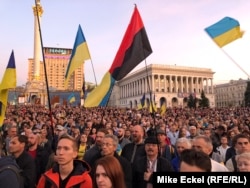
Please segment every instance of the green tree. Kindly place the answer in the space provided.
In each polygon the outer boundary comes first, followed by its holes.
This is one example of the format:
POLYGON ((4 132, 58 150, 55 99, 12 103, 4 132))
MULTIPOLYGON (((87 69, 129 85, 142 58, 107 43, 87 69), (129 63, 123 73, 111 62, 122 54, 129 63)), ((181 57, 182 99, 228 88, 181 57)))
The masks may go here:
POLYGON ((197 100, 192 94, 190 94, 187 102, 187 106, 190 108, 196 108, 196 104, 197 100))
POLYGON ((199 101, 199 107, 209 107, 210 106, 209 101, 209 100, 205 95, 204 90, 202 90, 201 95, 201 99, 199 101))
POLYGON ((247 87, 244 95, 244 100, 245 106, 249 107, 250 105, 250 82, 248 79, 247 83, 247 87))

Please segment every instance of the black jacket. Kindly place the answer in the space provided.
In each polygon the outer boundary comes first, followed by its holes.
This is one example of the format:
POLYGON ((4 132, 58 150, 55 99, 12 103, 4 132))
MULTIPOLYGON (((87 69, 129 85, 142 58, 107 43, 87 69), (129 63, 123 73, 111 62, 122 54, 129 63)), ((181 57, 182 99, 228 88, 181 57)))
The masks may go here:
MULTIPOLYGON (((143 157, 142 157, 136 161, 134 163, 132 167, 133 171, 133 188, 145 188, 147 187, 147 183, 152 183, 152 175, 148 182, 144 180, 144 172, 148 171, 147 170, 147 157, 145 156, 143 157)), ((159 172, 172 172, 174 171, 172 166, 170 162, 166 159, 162 157, 158 157, 157 162, 157 166, 156 171, 159 172)))
POLYGON ((26 152, 28 151, 23 151, 23 152, 17 159, 16 157, 16 161, 22 171, 21 174, 24 180, 24 188, 35 188, 36 178, 36 168, 34 159, 26 152))
POLYGON ((34 161, 35 161, 36 169, 36 183, 38 183, 38 181, 43 173, 46 171, 46 166, 48 162, 50 154, 46 149, 38 145, 37 148, 36 153, 36 157, 34 161))
MULTIPOLYGON (((121 156, 127 159, 129 162, 134 163, 130 161, 132 160, 131 159, 135 145, 136 144, 134 143, 129 143, 127 144, 126 144, 122 150, 121 156)), ((134 158, 133 162, 134 161, 135 161, 139 158, 145 156, 146 156, 145 147, 144 143, 140 143, 142 144, 137 144, 136 147, 137 146, 134 158)))
POLYGON ((121 156, 119 156, 115 151, 114 157, 116 157, 121 165, 122 169, 123 169, 124 175, 126 186, 126 188, 132 188, 132 168, 130 162, 125 158, 121 156))

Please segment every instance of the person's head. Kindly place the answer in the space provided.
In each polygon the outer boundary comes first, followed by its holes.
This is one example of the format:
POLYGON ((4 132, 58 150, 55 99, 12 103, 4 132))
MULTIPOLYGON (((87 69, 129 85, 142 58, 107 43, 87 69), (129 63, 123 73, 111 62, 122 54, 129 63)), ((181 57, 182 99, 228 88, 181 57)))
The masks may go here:
POLYGON ((205 128, 203 132, 204 135, 208 137, 211 137, 212 134, 211 129, 207 128, 205 128))
POLYGON ((182 126, 179 130, 179 138, 183 137, 187 137, 187 128, 184 126, 182 126))
POLYGON ((80 137, 80 143, 87 143, 87 135, 84 133, 82 133, 80 137))
POLYGON ((145 149, 147 156, 147 157, 152 158, 156 158, 158 155, 159 150, 158 145, 159 143, 156 137, 152 136, 153 137, 147 137, 144 142, 145 144, 145 149))
POLYGON ((126 186, 125 187, 124 173, 122 168, 118 160, 113 156, 104 156, 96 161, 94 172, 94 179, 93 184, 94 182, 94 188, 104 188, 102 187, 109 188, 125 188, 126 186))
POLYGON ((42 138, 46 138, 48 134, 49 129, 45 128, 42 128, 41 131, 41 136, 42 138))
POLYGON ((55 131, 57 132, 55 132, 58 136, 59 137, 67 132, 67 129, 61 125, 57 125, 55 131))
POLYGON ((227 145, 228 143, 228 138, 226 134, 222 134, 224 135, 221 135, 220 142, 222 145, 227 145))
POLYGON ((100 147, 101 147, 103 141, 103 137, 104 138, 106 134, 108 134, 107 130, 104 128, 100 128, 102 129, 98 129, 96 136, 96 139, 95 144, 100 147))
POLYGON ((194 149, 185 149, 187 150, 183 150, 180 157, 180 172, 211 172, 212 168, 211 160, 209 156, 203 152, 202 151, 198 151, 194 149))
POLYGON ((97 130, 97 129, 93 127, 91 130, 91 133, 89 134, 93 135, 96 134, 97 130))
POLYGON ((248 135, 241 134, 239 134, 235 136, 236 143, 235 144, 236 153, 239 154, 246 152, 250 152, 250 137, 246 136, 248 135))
POLYGON ((197 135, 197 127, 193 125, 189 126, 189 131, 191 136, 193 136, 197 135))
POLYGON ((179 156, 180 156, 181 152, 186 149, 190 149, 192 148, 192 144, 190 140, 191 139, 189 139, 185 137, 182 137, 177 139, 175 144, 176 150, 179 156))
POLYGON ((31 133, 27 136, 28 138, 28 147, 31 147, 39 144, 38 141, 39 141, 38 134, 34 134, 33 132, 31 133))
POLYGON ((192 148, 198 150, 198 151, 202 151, 208 155, 210 155, 213 150, 213 147, 211 139, 208 137, 203 135, 199 135, 199 136, 194 137, 192 141, 192 148))
POLYGON ((103 156, 110 155, 114 155, 115 152, 117 148, 118 144, 118 139, 115 135, 109 134, 107 135, 105 135, 104 139, 103 137, 102 147, 101 145, 102 150, 102 154, 103 156))
POLYGON ((144 135, 145 134, 144 131, 143 127, 139 125, 135 125, 134 127, 133 125, 132 132, 133 141, 136 143, 141 143, 143 141, 144 135))
POLYGON ((126 138, 130 138, 131 134, 131 132, 128 128, 127 130, 126 128, 124 136, 126 138))
POLYGON ((159 144, 164 144, 166 141, 165 142, 166 138, 166 132, 164 130, 160 129, 159 129, 155 132, 157 133, 157 137, 159 144))
POLYGON ((250 152, 246 152, 238 155, 237 154, 235 160, 236 158, 236 160, 238 171, 243 172, 250 172, 250 152))
POLYGON ((10 140, 9 147, 9 152, 15 156, 16 158, 22 154, 22 153, 25 149, 27 145, 28 141, 28 140, 27 136, 23 135, 17 135, 11 138, 13 139, 10 140))
POLYGON ((117 136, 120 140, 121 139, 124 137, 125 133, 125 129, 123 128, 118 128, 117 132, 117 136))
POLYGON ((91 131, 92 130, 88 127, 87 126, 84 130, 84 133, 87 135, 89 135, 91 131))
POLYGON ((17 135, 17 126, 15 125, 9 125, 8 128, 7 132, 9 137, 11 138, 17 135))
POLYGON ((71 163, 73 164, 73 160, 77 157, 78 149, 78 145, 75 139, 69 135, 68 134, 64 134, 60 136, 56 150, 56 154, 58 157, 58 164, 61 165, 65 165, 71 163))

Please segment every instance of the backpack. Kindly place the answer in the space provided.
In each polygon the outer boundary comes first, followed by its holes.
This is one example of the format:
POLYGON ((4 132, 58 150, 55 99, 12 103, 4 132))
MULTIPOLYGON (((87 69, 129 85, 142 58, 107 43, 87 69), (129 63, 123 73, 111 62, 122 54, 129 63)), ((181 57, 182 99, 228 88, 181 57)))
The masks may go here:
POLYGON ((16 175, 19 183, 17 184, 19 184, 19 188, 23 188, 24 187, 23 185, 23 181, 22 177, 20 173, 21 173, 21 169, 16 165, 15 164, 15 163, 11 164, 7 164, 1 167, 0 169, 0 173, 4 173, 5 170, 9 170, 13 171, 16 175))

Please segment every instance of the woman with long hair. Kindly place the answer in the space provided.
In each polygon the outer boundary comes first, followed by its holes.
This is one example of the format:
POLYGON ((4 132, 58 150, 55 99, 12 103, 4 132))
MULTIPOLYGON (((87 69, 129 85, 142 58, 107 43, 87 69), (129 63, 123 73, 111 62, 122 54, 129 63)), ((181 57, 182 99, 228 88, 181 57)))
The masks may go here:
POLYGON ((94 171, 94 178, 93 180, 94 184, 94 188, 103 188, 101 187, 110 188, 126 188, 124 178, 124 173, 120 164, 118 160, 113 156, 106 156, 97 160, 94 171))

